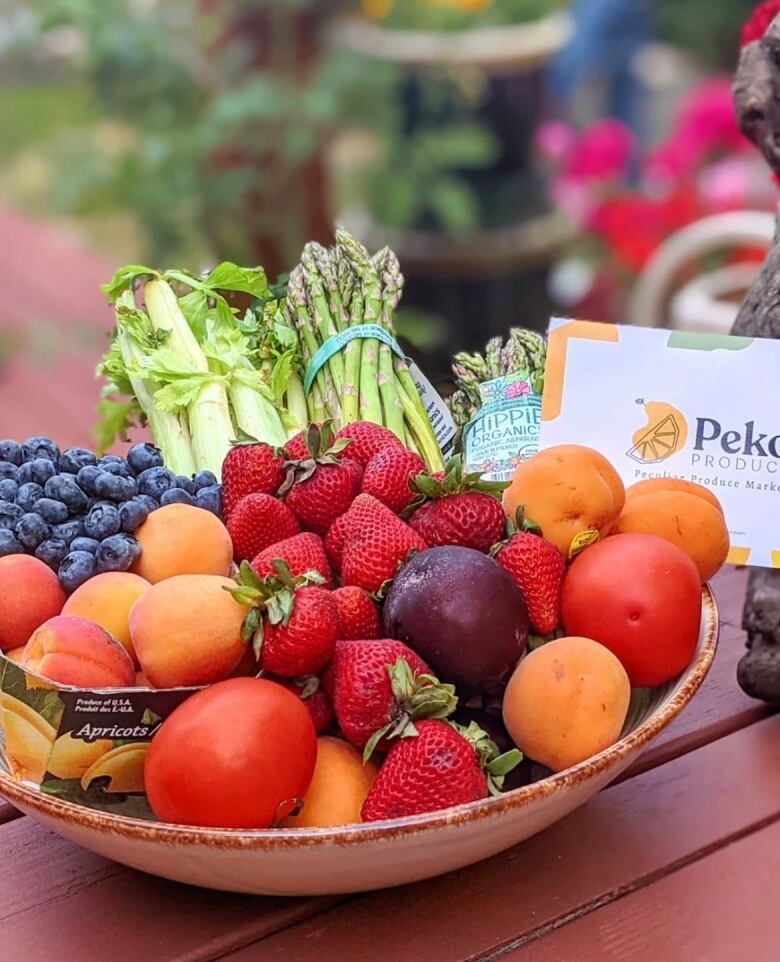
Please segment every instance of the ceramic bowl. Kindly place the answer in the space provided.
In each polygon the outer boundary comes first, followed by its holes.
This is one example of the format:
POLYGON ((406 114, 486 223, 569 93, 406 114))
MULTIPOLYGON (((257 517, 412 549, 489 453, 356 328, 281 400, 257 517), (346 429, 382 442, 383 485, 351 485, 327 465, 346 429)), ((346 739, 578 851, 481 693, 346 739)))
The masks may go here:
POLYGON ((106 857, 155 875, 208 888, 266 895, 320 895, 364 891, 413 882, 454 870, 487 858, 534 835, 575 810, 624 771, 689 702, 705 678, 714 658, 718 633, 718 614, 711 591, 704 587, 702 627, 695 658, 682 677, 638 700, 621 738, 615 745, 569 770, 497 797, 431 814, 343 828, 245 831, 202 829, 150 822, 88 809, 27 788, 0 771, 0 795, 60 835, 106 857))

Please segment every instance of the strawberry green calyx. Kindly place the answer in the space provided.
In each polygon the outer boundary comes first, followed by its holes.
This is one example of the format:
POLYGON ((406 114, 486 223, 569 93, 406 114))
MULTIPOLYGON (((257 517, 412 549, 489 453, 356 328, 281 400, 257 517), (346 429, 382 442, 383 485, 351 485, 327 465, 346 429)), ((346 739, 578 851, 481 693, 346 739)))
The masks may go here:
POLYGON ((232 594, 235 600, 249 609, 242 623, 241 637, 245 644, 252 642, 255 654, 259 659, 263 637, 263 617, 272 625, 288 624, 294 609, 296 589, 311 585, 318 586, 324 584, 324 578, 315 570, 293 578, 286 562, 276 558, 272 563, 275 573, 261 579, 246 560, 242 562, 236 577, 237 587, 225 586, 225 590, 232 594))
POLYGON ((318 465, 336 465, 340 463, 339 455, 353 442, 348 438, 336 439, 332 420, 326 420, 322 425, 310 424, 303 434, 307 452, 306 458, 299 460, 286 461, 287 476, 278 493, 281 498, 297 482, 306 480, 313 475, 318 465))
POLYGON ((414 737, 418 734, 413 721, 425 719, 445 719, 455 711, 458 701, 454 685, 440 683, 433 675, 423 674, 415 676, 405 659, 399 657, 394 663, 387 666, 394 702, 391 721, 374 733, 365 745, 363 757, 366 763, 382 739, 414 737))
POLYGON ((498 747, 485 731, 475 722, 471 722, 467 727, 454 722, 447 722, 472 746, 477 756, 479 764, 486 776, 490 795, 497 795, 501 793, 506 775, 519 765, 523 758, 522 752, 516 748, 499 755, 498 747))
POLYGON ((450 495, 471 491, 490 495, 497 498, 509 486, 509 482, 484 480, 479 472, 464 474, 461 456, 455 456, 447 461, 443 477, 440 479, 429 475, 421 474, 411 481, 411 485, 417 496, 408 508, 413 509, 426 501, 438 499, 450 495))

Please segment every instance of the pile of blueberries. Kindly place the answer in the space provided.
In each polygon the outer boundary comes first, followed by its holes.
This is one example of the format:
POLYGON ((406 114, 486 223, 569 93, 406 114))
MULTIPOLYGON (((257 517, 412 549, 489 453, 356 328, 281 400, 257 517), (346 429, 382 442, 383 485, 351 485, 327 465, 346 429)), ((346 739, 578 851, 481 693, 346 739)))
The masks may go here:
POLYGON ((17 553, 33 554, 56 572, 64 590, 69 593, 98 572, 127 571, 140 555, 140 547, 133 535, 155 508, 174 503, 192 504, 220 516, 221 490, 214 475, 206 470, 190 478, 175 475, 164 466, 160 451, 150 444, 137 444, 130 448, 125 459, 111 454, 99 457, 84 448, 72 448, 61 453, 54 441, 44 437, 33 437, 20 444, 11 440, 0 440, 0 557, 17 553))

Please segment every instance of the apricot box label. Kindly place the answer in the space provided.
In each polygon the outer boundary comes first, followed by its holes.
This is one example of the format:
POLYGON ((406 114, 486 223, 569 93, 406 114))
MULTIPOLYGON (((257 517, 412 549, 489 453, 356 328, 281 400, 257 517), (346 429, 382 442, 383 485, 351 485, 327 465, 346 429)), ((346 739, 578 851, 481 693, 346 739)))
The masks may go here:
POLYGON ((146 800, 143 777, 145 755, 150 741, 165 718, 197 689, 188 688, 164 690, 133 689, 121 690, 80 690, 54 685, 0 655, 0 768, 16 779, 44 792, 84 806, 142 818, 153 818, 146 800))
POLYGON ((614 464, 627 486, 647 478, 681 478, 706 486, 721 500, 731 536, 730 563, 780 568, 780 381, 780 341, 628 327, 554 318, 550 326, 539 448, 571 442, 596 448, 614 464))

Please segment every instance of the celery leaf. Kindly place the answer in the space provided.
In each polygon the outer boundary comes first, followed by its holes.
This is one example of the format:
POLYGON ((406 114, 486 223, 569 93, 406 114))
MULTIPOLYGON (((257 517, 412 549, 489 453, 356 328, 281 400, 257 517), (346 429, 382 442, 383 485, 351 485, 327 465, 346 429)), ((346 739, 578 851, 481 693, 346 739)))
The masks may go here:
POLYGON ((127 290, 131 290, 136 280, 142 277, 159 277, 158 272, 151 268, 140 265, 126 265, 115 272, 109 283, 101 285, 101 290, 108 295, 109 301, 112 305, 121 293, 127 290))

